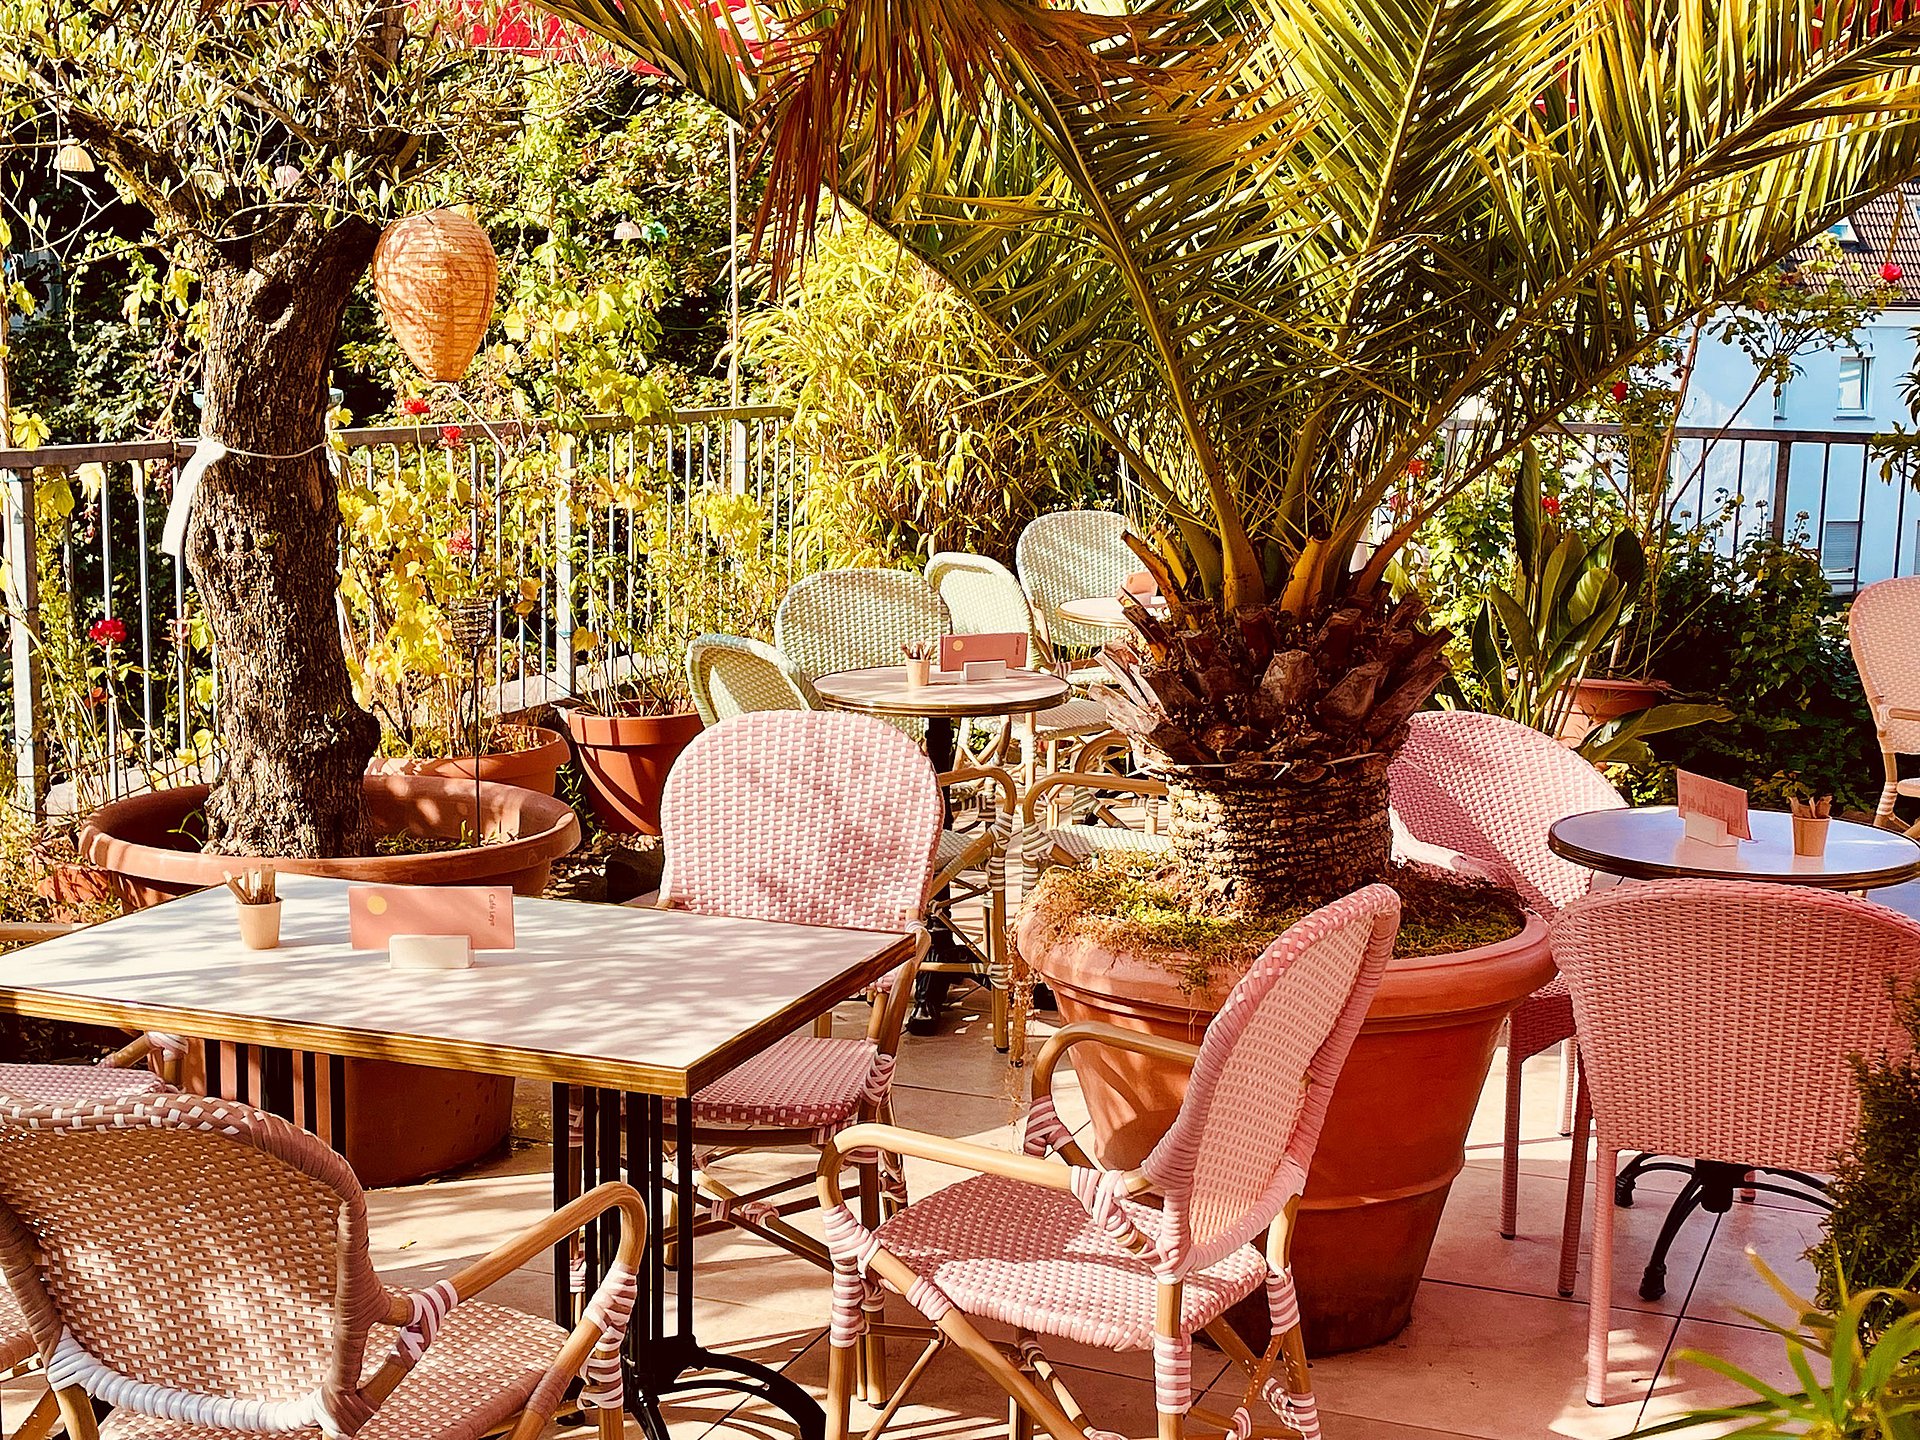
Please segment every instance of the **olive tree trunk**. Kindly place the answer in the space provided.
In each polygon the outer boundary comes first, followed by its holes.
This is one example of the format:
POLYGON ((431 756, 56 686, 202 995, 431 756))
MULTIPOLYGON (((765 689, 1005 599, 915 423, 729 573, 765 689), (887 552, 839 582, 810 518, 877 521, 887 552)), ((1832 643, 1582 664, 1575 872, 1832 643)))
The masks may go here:
POLYGON ((361 777, 378 741, 378 722, 355 702, 342 646, 337 608, 339 520, 335 480, 324 444, 328 373, 342 314, 377 238, 371 225, 353 219, 330 231, 307 228, 247 267, 217 270, 207 277, 208 327, 203 429, 235 452, 209 467, 193 506, 184 555, 212 632, 218 688, 218 734, 225 763, 206 807, 210 848, 234 854, 322 857, 366 853, 368 838, 361 777))

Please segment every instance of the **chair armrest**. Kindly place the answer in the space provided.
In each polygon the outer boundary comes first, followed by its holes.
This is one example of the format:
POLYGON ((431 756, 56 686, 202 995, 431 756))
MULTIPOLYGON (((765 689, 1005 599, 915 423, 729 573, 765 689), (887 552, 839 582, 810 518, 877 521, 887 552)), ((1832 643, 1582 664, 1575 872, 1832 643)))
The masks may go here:
MULTIPOLYGON (((414 1295, 425 1297, 442 1287, 452 1293, 441 1314, 478 1294, 579 1230, 589 1220, 617 1209, 621 1223, 616 1264, 636 1273, 647 1240, 648 1218, 639 1193, 625 1182, 608 1182, 595 1187, 426 1292, 389 1292, 387 1323, 404 1328, 414 1322, 414 1295)), ((606 1328, 598 1313, 590 1313, 577 1324, 548 1374, 563 1383, 578 1371, 606 1328)), ((361 1392, 375 1406, 387 1398, 412 1367, 413 1359, 404 1359, 397 1348, 361 1392)))
POLYGON ((1043 776, 1030 787, 1020 805, 1023 826, 1030 826, 1040 803, 1053 791, 1071 788, 1128 793, 1150 796, 1163 796, 1167 794, 1165 782, 1144 777, 1117 776, 1075 771, 1058 771, 1043 776))
POLYGON ((938 776, 938 782, 944 790, 958 784, 983 782, 999 790, 1002 803, 995 807, 1009 816, 1015 811, 1018 801, 1018 788, 1010 773, 1003 768, 962 765, 938 776))
POLYGON ((1080 1021, 1063 1026, 1048 1038, 1035 1063, 1032 1085, 1035 1099, 1045 1094, 1050 1099, 1053 1073, 1060 1059, 1076 1045, 1095 1043, 1191 1067, 1199 1052, 1199 1045, 1127 1029, 1106 1022, 1080 1021))
MULTIPOLYGON (((875 1149, 1010 1179, 1048 1189, 1072 1193, 1074 1167, 1054 1161, 1001 1150, 971 1142, 885 1124, 862 1123, 843 1130, 824 1145, 818 1171, 820 1191, 824 1204, 830 1207, 844 1203, 839 1179, 851 1150, 875 1149)), ((1151 1191, 1153 1185, 1143 1174, 1127 1171, 1125 1190, 1129 1195, 1151 1191)))

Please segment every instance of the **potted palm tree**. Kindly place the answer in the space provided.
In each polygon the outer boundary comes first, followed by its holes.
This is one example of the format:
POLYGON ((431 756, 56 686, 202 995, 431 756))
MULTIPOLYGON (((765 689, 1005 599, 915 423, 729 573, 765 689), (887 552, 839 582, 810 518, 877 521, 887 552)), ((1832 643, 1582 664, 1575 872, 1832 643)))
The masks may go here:
MULTIPOLYGON (((1170 602, 1164 619, 1131 610, 1136 634, 1108 651, 1110 714, 1170 789, 1175 866, 1223 912, 1284 911, 1388 876, 1392 850, 1385 781, 1408 719, 1446 675, 1445 644, 1416 593, 1395 593, 1388 568, 1431 515, 1659 343, 1866 199, 1920 172, 1920 18, 1875 4, 1809 13, 1776 0, 1650 0, 1646 4, 1213 0, 1093 8, 1031 0, 898 0, 884 7, 770 0, 724 7, 544 1, 712 100, 756 132, 769 174, 758 228, 777 285, 803 256, 825 193, 859 209, 960 293, 1111 444, 1158 515, 1142 557, 1170 602)), ((1402 1321, 1446 1186, 1428 1183, 1420 1213, 1322 1205, 1324 1173, 1339 1168, 1342 1196, 1365 1195, 1365 1147, 1425 1146, 1454 1166, 1503 1013, 1551 972, 1543 950, 1532 964, 1405 960, 1418 986, 1383 985, 1376 1026, 1342 1076, 1294 1245, 1311 1340, 1339 1345, 1380 1338, 1402 1321), (1349 1088, 1373 1090, 1387 1109, 1343 1106, 1349 1088), (1452 1036, 1444 1056, 1418 1040, 1431 1022, 1452 1036), (1398 1276, 1369 1271, 1380 1251, 1395 1251, 1398 1276)), ((1029 916, 1022 951, 1043 974, 1056 960, 1029 916)), ((1125 1019, 1133 1000, 1116 977, 1111 1009, 1125 1019)))

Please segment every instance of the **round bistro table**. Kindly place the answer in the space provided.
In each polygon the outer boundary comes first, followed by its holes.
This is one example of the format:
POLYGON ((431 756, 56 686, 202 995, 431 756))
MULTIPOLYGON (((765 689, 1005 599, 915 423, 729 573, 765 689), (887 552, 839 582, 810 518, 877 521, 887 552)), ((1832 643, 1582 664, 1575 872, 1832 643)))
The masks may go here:
MULTIPOLYGON (((1058 613, 1064 619, 1098 629, 1115 632, 1124 632, 1132 628, 1117 597, 1090 597, 1064 602, 1058 607, 1058 613)), ((1160 616, 1166 613, 1165 601, 1157 597, 1144 603, 1150 614, 1160 616)))
MULTIPOLYGON (((1684 821, 1673 806, 1660 806, 1587 812, 1564 817, 1549 827, 1548 848, 1573 863, 1630 880, 1699 878, 1793 884, 1845 891, 1861 891, 1898 885, 1920 874, 1920 844, 1902 834, 1837 819, 1831 820, 1823 855, 1802 857, 1793 852, 1791 816, 1784 812, 1750 811, 1752 839, 1721 846, 1685 837, 1684 821)), ((1813 1177, 1790 1171, 1765 1171, 1802 1189, 1762 1180, 1746 1168, 1718 1161, 1684 1160, 1639 1153, 1615 1177, 1615 1205, 1631 1207, 1638 1178, 1649 1171, 1672 1171, 1689 1177, 1668 1211, 1643 1275, 1639 1294, 1651 1301, 1665 1293, 1666 1256, 1682 1224, 1695 1208, 1725 1215, 1738 1188, 1758 1188, 1803 1198, 1818 1198, 1825 1188, 1813 1177)))
MULTIPOLYGON (((926 753, 937 775, 954 769, 957 720, 1022 715, 1052 708, 1069 695, 1068 682, 1047 672, 1010 668, 1002 679, 969 681, 957 676, 910 687, 904 665, 828 673, 811 682, 822 703, 833 708, 887 718, 920 718, 926 721, 926 753)), ((951 974, 962 971, 980 973, 945 927, 935 926, 932 939, 940 956, 933 967, 923 967, 916 983, 915 1005, 907 1026, 912 1033, 925 1034, 936 1029, 951 974)))

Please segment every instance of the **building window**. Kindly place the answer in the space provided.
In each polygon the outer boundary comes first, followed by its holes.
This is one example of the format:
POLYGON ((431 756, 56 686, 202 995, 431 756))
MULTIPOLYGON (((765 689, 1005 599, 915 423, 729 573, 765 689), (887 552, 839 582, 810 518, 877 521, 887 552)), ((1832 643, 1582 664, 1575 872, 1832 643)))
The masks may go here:
POLYGON ((1859 555, 1860 522, 1853 520, 1825 522, 1821 546, 1821 560, 1823 568, 1829 573, 1854 571, 1857 567, 1859 555))
POLYGON ((1860 352, 1841 356, 1839 360, 1837 398, 1837 414, 1844 416, 1857 416, 1868 414, 1869 389, 1871 357, 1860 352))

